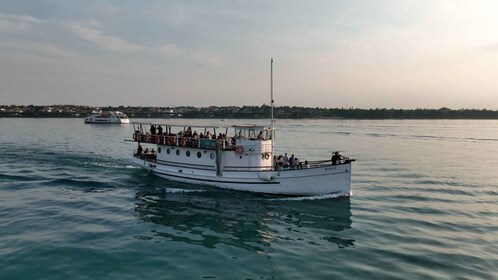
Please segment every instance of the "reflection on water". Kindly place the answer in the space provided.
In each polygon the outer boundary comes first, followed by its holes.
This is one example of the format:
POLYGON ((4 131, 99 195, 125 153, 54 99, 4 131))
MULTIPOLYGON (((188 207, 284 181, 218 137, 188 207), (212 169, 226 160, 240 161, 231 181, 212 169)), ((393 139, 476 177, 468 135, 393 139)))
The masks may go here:
POLYGON ((334 243, 341 248, 353 246, 355 241, 344 236, 346 230, 351 228, 351 206, 349 198, 294 201, 265 196, 221 190, 189 190, 156 188, 145 187, 136 193, 136 201, 134 209, 139 220, 161 226, 151 230, 152 236, 136 236, 136 238, 158 242, 171 241, 203 246, 207 248, 213 248, 220 244, 233 246, 262 254, 266 254, 270 251, 272 243, 280 239, 290 241, 304 242, 313 245, 325 245, 334 243))

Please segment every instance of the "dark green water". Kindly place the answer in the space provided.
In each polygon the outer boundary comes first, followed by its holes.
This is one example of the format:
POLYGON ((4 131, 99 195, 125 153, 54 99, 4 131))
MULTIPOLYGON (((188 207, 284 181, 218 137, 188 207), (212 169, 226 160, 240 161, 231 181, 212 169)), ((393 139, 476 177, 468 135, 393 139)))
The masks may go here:
MULTIPOLYGON (((84 125, 82 119, 0 119, 0 279, 498 279, 498 123, 494 121, 392 121, 278 120, 277 152, 295 153, 302 160, 328 158, 334 149, 358 160, 353 168, 353 198, 314 197, 308 198, 289 198, 266 196, 170 182, 147 174, 129 164, 128 158, 135 145, 122 140, 132 136, 131 126, 84 125)), ((195 124, 196 120, 174 120, 175 123, 195 124)), ((248 120, 236 120, 238 124, 255 122, 248 120)), ((219 124, 234 124, 228 120, 219 124)))

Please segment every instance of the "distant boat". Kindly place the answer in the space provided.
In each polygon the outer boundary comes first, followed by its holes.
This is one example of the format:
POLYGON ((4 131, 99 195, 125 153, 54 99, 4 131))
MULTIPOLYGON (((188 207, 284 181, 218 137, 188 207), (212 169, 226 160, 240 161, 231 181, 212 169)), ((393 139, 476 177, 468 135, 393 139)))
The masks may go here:
POLYGON ((91 115, 86 117, 84 121, 86 123, 90 123, 111 124, 129 124, 130 122, 126 114, 123 113, 119 111, 108 111, 104 112, 100 110, 101 111, 93 111, 91 115))
POLYGON ((138 143, 138 147, 133 153, 132 162, 153 174, 170 180, 194 184, 208 185, 221 188, 261 193, 296 196, 303 196, 329 194, 340 196, 351 196, 351 171, 353 159, 342 157, 337 153, 330 159, 315 161, 305 161, 292 157, 281 157, 274 153, 275 131, 273 125, 273 87, 272 90, 272 105, 270 126, 258 125, 208 126, 198 126, 142 123, 133 123, 134 130, 133 141, 138 143), (144 142, 147 147, 141 147, 144 142))

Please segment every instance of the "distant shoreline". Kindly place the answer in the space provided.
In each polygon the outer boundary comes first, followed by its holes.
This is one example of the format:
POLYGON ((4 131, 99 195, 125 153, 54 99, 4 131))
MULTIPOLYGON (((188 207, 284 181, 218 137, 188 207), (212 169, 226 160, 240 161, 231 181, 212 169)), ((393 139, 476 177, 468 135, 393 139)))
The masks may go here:
MULTIPOLYGON (((268 119, 271 113, 271 109, 269 105, 240 107, 234 106, 213 106, 200 108, 189 106, 167 107, 143 107, 119 106, 97 107, 73 105, 52 105, 48 106, 22 105, 0 105, 0 118, 84 118, 93 111, 101 109, 105 111, 122 111, 130 118, 194 119, 198 118, 215 119, 268 119)), ((279 119, 392 119, 472 119, 491 120, 498 119, 498 110, 476 109, 463 109, 453 110, 448 108, 432 109, 388 109, 382 108, 370 109, 348 108, 318 108, 281 106, 283 107, 274 107, 274 118, 279 119)))

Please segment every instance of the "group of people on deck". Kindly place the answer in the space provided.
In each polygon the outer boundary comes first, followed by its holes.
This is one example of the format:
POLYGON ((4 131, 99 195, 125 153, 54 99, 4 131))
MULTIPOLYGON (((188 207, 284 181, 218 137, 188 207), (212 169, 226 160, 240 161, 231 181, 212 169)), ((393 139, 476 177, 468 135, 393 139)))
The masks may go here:
MULTIPOLYGON (((274 164, 275 170, 290 169, 297 169, 310 168, 309 162, 307 160, 303 162, 301 162, 293 153, 290 158, 286 152, 284 155, 274 156, 274 164)), ((342 160, 346 159, 348 159, 344 157, 337 151, 332 154, 331 161, 332 165, 337 165, 342 163, 342 160)))
POLYGON ((191 127, 180 131, 176 134, 171 132, 171 127, 166 127, 163 133, 163 127, 159 125, 150 124, 150 130, 144 134, 137 130, 134 135, 134 140, 138 142, 149 142, 162 143, 166 137, 174 139, 175 143, 177 138, 181 139, 185 139, 185 145, 191 145, 195 141, 199 139, 217 140, 221 143, 225 143, 224 148, 235 144, 235 139, 230 139, 224 134, 220 132, 217 136, 209 131, 201 132, 193 131, 191 127))
POLYGON ((274 156, 274 161, 275 169, 279 170, 284 169, 297 169, 308 168, 310 167, 308 161, 305 161, 304 164, 293 154, 292 153, 290 158, 287 153, 283 154, 285 155, 274 156))
POLYGON ((154 149, 152 147, 149 151, 149 148, 146 148, 144 151, 142 147, 139 142, 135 155, 135 156, 140 158, 149 160, 156 161, 157 157, 157 155, 154 149))

